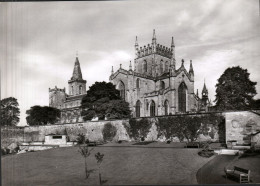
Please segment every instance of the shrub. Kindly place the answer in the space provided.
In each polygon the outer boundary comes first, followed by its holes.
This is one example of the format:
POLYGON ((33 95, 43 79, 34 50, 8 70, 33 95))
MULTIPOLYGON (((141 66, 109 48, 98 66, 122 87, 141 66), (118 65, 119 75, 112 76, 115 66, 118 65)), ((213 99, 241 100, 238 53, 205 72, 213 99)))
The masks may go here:
POLYGON ((110 123, 106 123, 104 126, 103 130, 102 131, 104 141, 112 141, 115 136, 116 136, 117 130, 115 126, 114 126, 110 123))
POLYGON ((139 119, 131 118, 129 121, 129 128, 125 123, 124 127, 125 126, 127 132, 130 137, 135 139, 136 140, 142 138, 143 138, 143 141, 146 138, 148 133, 149 133, 151 126, 151 122, 146 118, 139 119))
POLYGON ((78 136, 76 140, 77 140, 78 144, 82 144, 86 143, 86 139, 84 134, 80 133, 79 135, 78 133, 78 136))

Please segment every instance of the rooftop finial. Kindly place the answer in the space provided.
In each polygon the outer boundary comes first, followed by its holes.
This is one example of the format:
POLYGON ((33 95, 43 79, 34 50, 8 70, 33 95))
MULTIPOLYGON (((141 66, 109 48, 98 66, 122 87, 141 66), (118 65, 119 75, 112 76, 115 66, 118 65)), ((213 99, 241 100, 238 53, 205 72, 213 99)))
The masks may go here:
POLYGON ((184 59, 182 59, 182 66, 184 66, 184 59))
POLYGON ((171 48, 175 47, 174 41, 174 37, 172 37, 171 46, 171 48))
POLYGON ((120 64, 120 69, 122 69, 122 64, 120 64))
POLYGON ((114 72, 113 69, 113 65, 112 67, 111 74, 115 73, 114 72))
POLYGON ((156 44, 156 38, 155 29, 153 29, 153 34, 152 43, 155 44, 156 44))
POLYGON ((138 48, 138 42, 137 37, 136 35, 135 47, 138 48))
POLYGON ((194 73, 193 69, 192 60, 190 60, 190 66, 189 73, 194 73))
POLYGON ((129 70, 132 70, 131 59, 130 61, 129 70))

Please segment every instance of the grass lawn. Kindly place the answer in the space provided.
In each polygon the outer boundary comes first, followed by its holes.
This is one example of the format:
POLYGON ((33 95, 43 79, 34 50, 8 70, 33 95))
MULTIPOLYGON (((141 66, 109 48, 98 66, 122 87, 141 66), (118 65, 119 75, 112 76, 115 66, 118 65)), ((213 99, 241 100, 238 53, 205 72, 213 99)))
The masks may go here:
POLYGON ((197 180, 199 184, 238 184, 239 182, 238 180, 234 180, 229 178, 227 180, 225 177, 224 167, 226 167, 229 169, 233 169, 234 166, 236 166, 247 169, 251 170, 251 174, 250 177, 251 183, 260 183, 260 155, 258 155, 250 157, 239 158, 238 156, 226 155, 218 155, 213 159, 206 164, 200 169, 199 170, 197 174, 197 180))
MULTIPOLYGON (((101 171, 103 180, 107 180, 106 184, 112 185, 117 184, 196 184, 196 174, 197 170, 213 158, 206 158, 200 157, 197 153, 200 149, 168 148, 158 148, 122 147, 96 146, 92 152, 88 160, 89 165, 89 169, 98 169, 94 155, 97 151, 105 154, 101 171)), ((98 171, 94 171, 90 176, 88 180, 85 180, 84 169, 84 160, 78 151, 78 147, 69 147, 65 148, 61 148, 16 155, 2 157, 2 183, 4 186, 9 185, 63 185, 98 185, 98 171)))

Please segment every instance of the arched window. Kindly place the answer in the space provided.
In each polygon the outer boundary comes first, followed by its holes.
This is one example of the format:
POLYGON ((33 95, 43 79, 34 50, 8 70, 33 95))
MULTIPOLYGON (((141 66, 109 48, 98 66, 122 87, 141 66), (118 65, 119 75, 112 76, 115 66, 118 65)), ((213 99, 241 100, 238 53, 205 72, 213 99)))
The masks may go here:
POLYGON ((82 85, 80 85, 79 88, 79 94, 82 94, 82 85))
POLYGON ((139 89, 140 87, 140 81, 139 77, 136 81, 136 88, 139 89))
POLYGON ((152 100, 150 104, 150 116, 155 116, 155 102, 152 100))
POLYGON ((148 61, 144 60, 143 67, 143 71, 146 72, 147 72, 147 62, 148 61))
POLYGON ((118 87, 119 92, 120 90, 120 95, 123 100, 125 100, 125 86, 123 82, 121 80, 118 87))
POLYGON ((165 66, 165 72, 168 72, 169 70, 169 66, 168 61, 166 61, 165 66))
POLYGON ((165 85, 164 81, 161 81, 160 83, 160 87, 161 89, 165 89, 165 85))
POLYGON ((186 97, 187 87, 184 82, 182 82, 179 87, 178 92, 179 109, 179 112, 186 112, 186 97))
POLYGON ((169 104, 168 100, 165 100, 164 105, 165 115, 169 115, 169 104))
POLYGON ((160 73, 163 73, 163 60, 161 60, 160 65, 160 73))
POLYGON ((141 102, 138 100, 136 103, 136 117, 140 117, 140 112, 141 102))
POLYGON ((71 86, 71 95, 73 95, 74 91, 73 90, 73 86, 71 86))

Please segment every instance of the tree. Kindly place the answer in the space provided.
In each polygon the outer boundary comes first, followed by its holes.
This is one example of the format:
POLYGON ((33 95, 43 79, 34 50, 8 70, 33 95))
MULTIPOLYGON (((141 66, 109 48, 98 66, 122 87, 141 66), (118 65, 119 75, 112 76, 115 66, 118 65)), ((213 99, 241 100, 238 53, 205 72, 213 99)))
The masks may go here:
POLYGON ((91 86, 87 92, 87 95, 83 97, 81 104, 82 109, 81 116, 82 114, 84 120, 90 120, 95 116, 99 117, 99 119, 103 119, 106 117, 112 119, 119 119, 126 118, 130 116, 129 104, 120 98, 120 93, 115 87, 112 83, 107 83, 103 81, 104 82, 95 82, 95 84, 91 86))
POLYGON ((89 149, 88 144, 87 146, 86 142, 84 142, 83 145, 79 145, 79 152, 82 156, 83 157, 84 157, 85 175, 85 179, 88 179, 90 175, 90 173, 94 172, 92 171, 94 170, 88 170, 88 166, 87 161, 88 158, 91 154, 91 152, 94 148, 89 149))
POLYGON ((255 109, 260 109, 260 99, 257 99, 253 101, 252 108, 255 109))
POLYGON ((12 97, 10 97, 1 100, 1 126, 6 126, 6 125, 10 126, 14 126, 17 125, 20 120, 19 118, 20 112, 19 105, 16 98, 12 97))
POLYGON ((247 71, 247 69, 242 69, 241 67, 237 66, 238 67, 227 68, 218 80, 218 82, 216 85, 216 98, 214 102, 216 102, 216 108, 219 110, 241 110, 250 109, 252 105, 253 101, 253 98, 256 94, 256 90, 255 85, 258 83, 250 81, 249 76, 250 75, 247 71))
POLYGON ((102 154, 99 152, 95 154, 95 157, 97 161, 99 173, 99 182, 101 186, 103 182, 101 177, 100 168, 103 160, 104 154, 102 154))
POLYGON ((31 125, 42 125, 53 124, 57 122, 59 120, 60 116, 60 110, 56 108, 46 106, 40 107, 42 106, 34 106, 29 109, 31 110, 27 110, 26 113, 28 115, 26 118, 28 124, 31 125))

